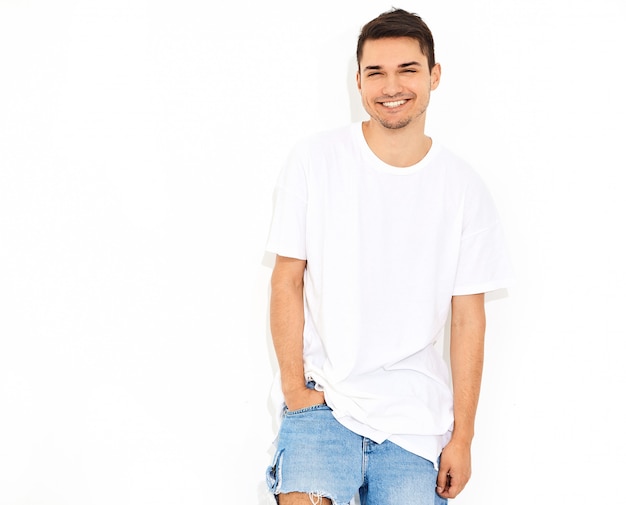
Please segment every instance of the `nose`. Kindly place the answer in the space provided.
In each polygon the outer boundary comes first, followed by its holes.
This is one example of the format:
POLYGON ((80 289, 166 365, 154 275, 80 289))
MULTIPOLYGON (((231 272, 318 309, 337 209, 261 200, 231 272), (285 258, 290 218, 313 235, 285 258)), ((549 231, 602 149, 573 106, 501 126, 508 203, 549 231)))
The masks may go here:
POLYGON ((394 73, 386 76, 383 89, 382 90, 383 94, 387 96, 394 96, 401 92, 402 88, 401 84, 398 77, 394 73))

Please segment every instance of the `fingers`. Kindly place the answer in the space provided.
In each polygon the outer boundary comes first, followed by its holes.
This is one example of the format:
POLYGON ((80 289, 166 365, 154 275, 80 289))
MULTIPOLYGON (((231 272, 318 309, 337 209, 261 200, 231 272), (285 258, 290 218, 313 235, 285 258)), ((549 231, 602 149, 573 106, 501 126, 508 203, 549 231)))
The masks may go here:
POLYGON ((451 481, 450 474, 445 469, 440 469, 437 478, 436 492, 443 497, 448 497, 445 495, 449 492, 451 481))
POLYGON ((467 483, 468 479, 462 479, 453 475, 455 474, 440 471, 437 478, 437 483, 436 492, 443 498, 452 499, 458 496, 464 488, 467 483))

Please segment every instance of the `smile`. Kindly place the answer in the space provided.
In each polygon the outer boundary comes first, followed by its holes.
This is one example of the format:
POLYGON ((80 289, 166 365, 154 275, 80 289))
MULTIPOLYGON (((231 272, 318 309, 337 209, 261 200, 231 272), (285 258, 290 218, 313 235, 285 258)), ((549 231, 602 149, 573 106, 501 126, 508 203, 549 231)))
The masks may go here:
POLYGON ((400 101, 386 102, 382 102, 382 105, 388 108, 393 108, 398 107, 406 103, 408 101, 406 100, 398 100, 400 101))

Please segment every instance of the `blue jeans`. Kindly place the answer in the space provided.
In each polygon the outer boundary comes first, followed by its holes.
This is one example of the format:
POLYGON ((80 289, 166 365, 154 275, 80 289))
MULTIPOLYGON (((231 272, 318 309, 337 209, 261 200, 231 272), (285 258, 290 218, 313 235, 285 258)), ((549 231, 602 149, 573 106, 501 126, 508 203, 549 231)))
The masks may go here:
POLYGON ((285 411, 277 442, 277 449, 271 466, 267 469, 266 478, 269 490, 274 494, 294 492, 307 493, 315 497, 327 497, 336 505, 347 505, 358 491, 362 505, 444 505, 448 502, 435 493, 437 471, 431 462, 407 451, 388 441, 378 444, 347 429, 335 419, 330 408, 323 404, 294 411, 285 411))

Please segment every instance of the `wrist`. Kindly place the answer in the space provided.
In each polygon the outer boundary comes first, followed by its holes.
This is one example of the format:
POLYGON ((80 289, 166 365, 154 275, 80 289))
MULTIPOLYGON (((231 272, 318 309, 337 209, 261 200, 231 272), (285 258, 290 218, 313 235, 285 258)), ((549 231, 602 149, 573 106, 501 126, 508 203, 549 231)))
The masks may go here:
POLYGON ((285 396, 297 394, 307 389, 306 383, 303 377, 297 377, 290 380, 283 379, 281 386, 282 386, 282 391, 285 396))
POLYGON ((451 440, 457 444, 461 444, 470 447, 474 436, 474 430, 466 428, 458 427, 455 425, 454 430, 453 428, 451 440))

